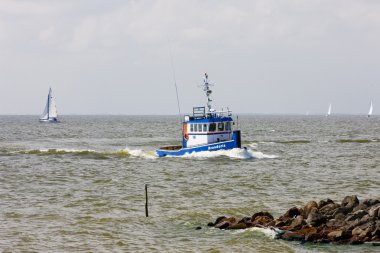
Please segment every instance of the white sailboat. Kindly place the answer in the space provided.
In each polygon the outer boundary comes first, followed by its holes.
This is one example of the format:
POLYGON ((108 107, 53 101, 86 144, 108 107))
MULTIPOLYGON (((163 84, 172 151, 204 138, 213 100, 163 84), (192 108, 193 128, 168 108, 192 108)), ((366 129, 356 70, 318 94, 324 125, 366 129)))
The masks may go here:
POLYGON ((55 101, 52 95, 52 90, 53 89, 49 88, 49 91, 46 105, 44 111, 39 120, 41 121, 39 122, 58 122, 58 118, 56 106, 55 101))
POLYGON ((332 106, 330 102, 329 106, 326 116, 330 116, 331 114, 331 112, 332 106))
POLYGON ((373 110, 373 104, 371 99, 370 106, 368 114, 368 117, 372 116, 373 110))

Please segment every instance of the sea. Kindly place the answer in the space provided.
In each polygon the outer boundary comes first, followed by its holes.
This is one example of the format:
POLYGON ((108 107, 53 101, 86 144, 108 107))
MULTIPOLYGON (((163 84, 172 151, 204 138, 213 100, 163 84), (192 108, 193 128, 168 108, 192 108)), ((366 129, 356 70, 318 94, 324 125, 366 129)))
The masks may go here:
POLYGON ((369 245, 341 245, 304 243, 272 239, 260 231, 244 230, 224 230, 208 227, 208 223, 223 215, 239 217, 250 216, 255 212, 267 211, 277 217, 294 206, 301 207, 310 200, 330 199, 339 202, 347 195, 357 195, 359 199, 380 197, 380 116, 371 117, 342 115, 322 116, 272 115, 240 115, 236 127, 242 131, 242 144, 246 149, 197 153, 183 156, 158 158, 155 154, 155 148, 167 145, 179 145, 181 138, 181 127, 177 116, 68 116, 62 115, 58 124, 38 123, 38 116, 0 116, 0 252, 380 252, 380 247, 369 245), (148 218, 145 212, 146 197, 145 190, 146 184, 148 197, 148 218))

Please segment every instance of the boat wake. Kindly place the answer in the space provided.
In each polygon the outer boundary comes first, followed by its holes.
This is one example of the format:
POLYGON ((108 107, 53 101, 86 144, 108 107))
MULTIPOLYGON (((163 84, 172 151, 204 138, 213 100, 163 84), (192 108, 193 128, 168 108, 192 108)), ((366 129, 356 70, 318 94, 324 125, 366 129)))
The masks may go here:
POLYGON ((139 149, 133 149, 126 147, 123 151, 129 154, 130 156, 143 158, 148 159, 154 159, 158 158, 158 157, 155 152, 156 151, 146 151, 139 149))
POLYGON ((147 159, 153 159, 157 158, 153 150, 150 152, 137 149, 133 149, 127 148, 121 150, 115 151, 98 151, 90 149, 79 149, 57 148, 52 149, 37 149, 17 151, 12 153, 24 154, 39 155, 43 156, 46 155, 66 155, 79 156, 96 158, 101 159, 105 159, 115 157, 139 157, 147 159))
POLYGON ((254 151, 250 149, 242 148, 243 149, 237 148, 229 150, 220 150, 209 152, 211 151, 196 152, 188 153, 182 156, 172 156, 172 157, 193 158, 210 158, 223 157, 227 157, 235 159, 270 159, 277 158, 277 156, 275 155, 268 155, 258 151, 254 151))
MULTIPOLYGON (((129 147, 125 147, 124 149, 116 151, 98 151, 90 149, 80 149, 60 148, 21 150, 15 151, 15 150, 7 152, 3 150, 4 155, 20 154, 31 155, 47 156, 51 155, 58 156, 65 155, 91 158, 98 159, 105 159, 119 157, 129 157, 147 159, 155 159, 159 158, 154 150, 150 150, 134 149, 129 147)), ((271 159, 279 157, 275 155, 268 155, 263 153, 259 151, 254 150, 250 147, 248 148, 237 148, 229 150, 224 150, 196 152, 188 153, 182 156, 166 156, 169 157, 174 157, 190 159, 195 158, 209 158, 226 157, 234 159, 271 159)))

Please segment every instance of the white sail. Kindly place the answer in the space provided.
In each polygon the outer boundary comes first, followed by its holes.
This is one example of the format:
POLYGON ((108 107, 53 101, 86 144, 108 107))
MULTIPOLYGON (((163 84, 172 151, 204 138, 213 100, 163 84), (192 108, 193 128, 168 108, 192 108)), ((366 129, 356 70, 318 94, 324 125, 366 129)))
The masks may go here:
POLYGON ((330 116, 331 114, 331 112, 332 106, 330 102, 329 106, 328 111, 326 115, 326 116, 330 116))
POLYGON ((45 107, 45 108, 40 118, 40 120, 47 120, 48 118, 48 114, 49 116, 48 112, 49 108, 49 94, 48 97, 45 107))
POLYGON ((52 92, 50 92, 50 98, 49 113, 49 118, 57 118, 58 114, 57 116, 57 111, 54 97, 52 96, 52 92))
POLYGON ((57 121, 57 111, 54 98, 53 99, 51 87, 49 90, 49 91, 46 105, 43 113, 40 119, 42 121, 57 121))
POLYGON ((370 106, 368 114, 368 118, 369 117, 372 115, 373 111, 373 104, 371 99, 370 106))

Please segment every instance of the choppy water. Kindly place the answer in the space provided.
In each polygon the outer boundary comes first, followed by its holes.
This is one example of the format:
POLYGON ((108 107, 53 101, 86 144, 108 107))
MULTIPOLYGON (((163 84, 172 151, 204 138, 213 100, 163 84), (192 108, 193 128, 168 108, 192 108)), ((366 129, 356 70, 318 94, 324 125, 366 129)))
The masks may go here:
POLYGON ((333 116, 328 118, 316 116, 240 116, 239 126, 242 131, 243 144, 248 150, 235 150, 176 157, 156 158, 153 150, 160 146, 178 143, 180 128, 177 123, 177 117, 139 116, 65 116, 60 124, 40 124, 34 116, 0 116, 0 250, 7 252, 217 252, 373 252, 380 249, 372 246, 301 245, 296 242, 288 242, 267 238, 263 233, 252 231, 224 231, 206 227, 206 224, 220 215, 248 216, 257 211, 267 210, 277 216, 295 205, 301 205, 310 200, 329 198, 340 201, 346 195, 357 194, 359 198, 380 197, 380 117, 369 118, 357 116, 333 116), (144 184, 149 183, 149 218, 145 218, 145 203, 144 184))

